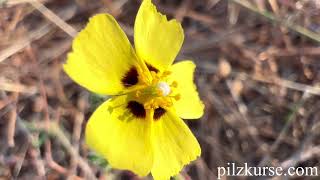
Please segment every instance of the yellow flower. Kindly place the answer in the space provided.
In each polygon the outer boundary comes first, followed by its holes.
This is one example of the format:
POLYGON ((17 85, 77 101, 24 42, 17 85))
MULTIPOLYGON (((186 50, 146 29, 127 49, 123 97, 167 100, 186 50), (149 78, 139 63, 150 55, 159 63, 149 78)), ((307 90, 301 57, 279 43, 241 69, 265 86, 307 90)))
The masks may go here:
POLYGON ((69 53, 67 61, 64 65, 64 70, 74 81, 93 92, 113 96, 97 108, 89 120, 85 131, 86 141, 90 148, 103 155, 114 168, 130 170, 141 176, 146 176, 151 172, 154 179, 167 179, 179 173, 183 166, 196 159, 201 153, 200 146, 192 133, 182 119, 196 119, 202 117, 204 106, 199 97, 193 82, 193 76, 195 65, 192 61, 184 61, 172 64, 183 42, 184 36, 181 24, 175 20, 168 21, 165 15, 160 14, 150 0, 144 0, 137 14, 134 30, 134 50, 125 34, 112 16, 108 14, 99 14, 91 18, 88 24, 78 35, 75 39, 72 47, 73 51, 69 53))

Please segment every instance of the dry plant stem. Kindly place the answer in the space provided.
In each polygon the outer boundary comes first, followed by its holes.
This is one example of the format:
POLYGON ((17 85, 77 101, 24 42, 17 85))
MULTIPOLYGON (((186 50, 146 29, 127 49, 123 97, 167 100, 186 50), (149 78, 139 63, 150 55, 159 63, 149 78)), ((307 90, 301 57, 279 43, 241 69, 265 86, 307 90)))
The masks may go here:
MULTIPOLYGON (((32 148, 29 150, 29 154, 33 159, 33 161, 39 176, 40 176, 42 180, 43 179, 45 178, 45 174, 46 174, 44 162, 41 158, 39 149, 37 148, 32 148)), ((35 136, 31 136, 32 142, 36 142, 40 141, 38 139, 38 132, 35 136)))
POLYGON ((319 156, 320 152, 320 146, 310 146, 310 147, 302 151, 300 151, 296 153, 291 157, 287 159, 283 162, 282 161, 281 165, 283 168, 284 169, 288 169, 290 167, 295 167, 298 163, 307 161, 308 160, 314 157, 315 157, 319 156))
POLYGON ((276 48, 270 48, 270 49, 265 51, 268 55, 276 57, 291 56, 302 56, 306 55, 313 56, 319 56, 320 54, 320 48, 318 47, 303 47, 299 48, 284 49, 276 48))
POLYGON ((21 18, 23 10, 23 8, 21 7, 17 7, 17 11, 16 11, 14 16, 13 19, 10 24, 6 29, 5 32, 6 30, 6 34, 7 33, 14 30, 16 27, 21 18))
MULTIPOLYGON (((265 83, 274 84, 278 86, 303 92, 307 92, 314 95, 320 96, 320 87, 303 84, 280 78, 269 78, 265 76, 256 75, 252 75, 242 72, 231 71, 231 76, 236 77, 237 77, 242 80, 245 81, 249 79, 265 83)), ((218 71, 218 69, 216 65, 209 63, 202 63, 197 66, 203 69, 211 72, 209 73, 217 73, 218 71)))
POLYGON ((320 42, 320 35, 305 28, 304 27, 293 23, 285 20, 283 20, 275 16, 271 13, 268 11, 262 11, 260 10, 256 7, 246 0, 230 0, 254 12, 265 17, 274 22, 276 22, 284 26, 309 38, 318 42, 320 42))
MULTIPOLYGON (((44 124, 47 131, 51 128, 50 124, 49 109, 48 105, 46 92, 45 87, 43 80, 43 78, 40 72, 39 65, 36 58, 35 54, 31 47, 29 47, 28 49, 27 47, 27 52, 30 58, 37 66, 37 72, 39 79, 39 85, 41 97, 43 98, 44 106, 43 110, 44 112, 45 118, 45 122, 44 124)), ((65 174, 67 173, 66 169, 65 169, 56 163, 55 162, 52 158, 51 153, 51 144, 49 140, 47 140, 45 146, 45 147, 47 158, 49 161, 49 165, 59 171, 65 174)), ((72 156, 72 159, 75 159, 75 169, 78 162, 78 156, 72 156)), ((72 177, 75 177, 73 174, 72 177)), ((80 140, 80 136, 79 134, 79 138, 80 140)), ((75 151, 78 152, 78 150, 75 151)))
POLYGON ((239 16, 240 10, 239 6, 238 6, 233 3, 228 3, 228 16, 229 22, 231 25, 235 25, 237 23, 239 16))
MULTIPOLYGON (((61 76, 61 68, 62 68, 59 62, 56 59, 52 62, 54 63, 53 70, 54 68, 51 78, 52 78, 55 89, 56 89, 58 98, 61 102, 68 103, 68 100, 66 96, 63 88, 63 84, 60 82, 61 76)), ((60 54, 62 54, 61 52, 60 54)))
POLYGON ((181 4, 177 11, 176 11, 175 15, 175 19, 176 19, 181 22, 182 22, 188 11, 190 7, 191 3, 191 1, 189 0, 184 0, 181 4))
POLYGON ((10 116, 8 126, 7 133, 8 143, 9 147, 14 147, 15 144, 14 141, 15 128, 17 116, 17 103, 19 94, 18 93, 14 93, 13 96, 13 101, 15 102, 12 106, 11 113, 10 111, 10 116))
POLYGON ((38 29, 30 32, 26 37, 19 40, 14 43, 9 47, 4 50, 0 51, 0 62, 4 61, 5 60, 9 57, 18 52, 27 46, 33 41, 39 39, 45 35, 51 30, 52 26, 49 25, 51 24, 45 24, 38 29))
MULTIPOLYGON (((318 118, 316 115, 314 118, 313 116, 313 122, 308 125, 310 127, 311 131, 309 130, 305 138, 300 142, 302 142, 299 149, 291 156, 282 162, 281 165, 284 168, 282 169, 287 169, 290 167, 295 167, 300 163, 302 163, 309 160, 310 159, 319 156, 320 152, 320 148, 319 144, 318 146, 313 145, 313 141, 314 141, 318 132, 317 130, 313 130, 313 127, 317 126, 318 118)), ((308 112, 314 112, 317 109, 315 105, 315 109, 311 108, 312 109, 308 112)), ((308 113, 307 117, 311 115, 311 113, 310 114, 308 113)))
POLYGON ((278 0, 268 0, 269 3, 272 9, 277 16, 279 16, 280 15, 279 8, 277 1, 278 0))
POLYGON ((52 157, 51 144, 51 143, 49 140, 45 142, 46 150, 45 155, 47 163, 50 167, 58 172, 58 173, 66 175, 67 173, 68 175, 68 170, 66 170, 66 169, 55 162, 52 157))
POLYGON ((216 179, 217 177, 217 175, 213 173, 213 171, 206 165, 205 161, 201 158, 200 158, 195 162, 197 166, 199 172, 201 172, 203 173, 199 173, 198 177, 200 178, 198 179, 216 179), (207 177, 205 177, 205 174, 207 174, 207 177))
POLYGON ((247 109, 248 109, 244 103, 243 103, 239 97, 232 89, 231 82, 229 81, 227 81, 227 86, 229 89, 231 96, 232 96, 234 101, 237 106, 238 110, 242 117, 241 119, 243 119, 245 123, 248 127, 248 130, 249 134, 258 145, 259 148, 261 152, 265 152, 265 149, 263 149, 262 142, 257 136, 258 132, 257 128, 254 126, 250 124, 252 124, 247 116, 247 109))
POLYGON ((14 102, 15 100, 15 93, 12 94, 12 95, 8 97, 6 96, 4 96, 4 99, 0 100, 0 110, 1 110, 8 105, 14 102))
POLYGON ((298 109, 303 106, 304 103, 306 102, 307 98, 312 97, 308 94, 309 93, 305 91, 300 101, 299 103, 298 101, 297 107, 294 107, 292 114, 290 114, 289 118, 288 118, 286 123, 284 127, 282 129, 280 133, 275 142, 271 145, 269 153, 266 154, 264 158, 260 161, 258 166, 263 166, 267 164, 271 157, 271 153, 275 151, 277 149, 281 142, 285 137, 292 123, 294 122, 296 115, 298 109))
POLYGON ((91 169, 87 162, 82 158, 74 148, 65 134, 61 129, 58 124, 54 121, 50 121, 50 125, 49 123, 50 129, 46 128, 47 125, 42 121, 29 123, 27 122, 21 121, 21 123, 23 123, 25 127, 29 127, 37 131, 44 131, 54 138, 56 138, 72 157, 78 159, 78 163, 79 167, 83 170, 86 176, 85 179, 95 180, 97 179, 91 169))
MULTIPOLYGON (((44 23, 41 25, 38 26, 37 29, 30 32, 22 38, 12 43, 12 45, 5 49, 1 51, 0 52, 0 62, 4 61, 5 60, 14 54, 20 51, 26 47, 32 42, 41 38, 50 32, 53 28, 53 26, 49 23, 44 23)), ((75 11, 75 7, 71 7, 66 9, 61 13, 62 18, 66 20, 71 18, 73 15, 75 11)), ((26 0, 27 3, 27 1, 29 2, 31 0, 26 0)))
MULTIPOLYGON (((45 154, 47 165, 51 168, 59 173, 64 175, 66 176, 70 175, 71 179, 75 179, 78 180, 82 179, 82 178, 75 175, 71 175, 73 174, 68 171, 69 170, 60 165, 56 162, 54 160, 52 157, 52 153, 51 142, 48 138, 45 143, 46 150, 45 154)), ((56 114, 55 122, 58 124, 60 122, 58 121, 60 118, 60 111, 58 110, 56 114)))
POLYGON ((22 149, 22 156, 20 156, 14 168, 13 175, 13 177, 16 179, 18 177, 27 153, 30 155, 38 173, 38 175, 44 178, 45 172, 45 170, 43 162, 40 156, 39 150, 31 146, 30 145, 31 142, 37 140, 37 136, 32 136, 29 130, 24 126, 23 122, 17 113, 16 122, 16 128, 24 132, 25 132, 27 141, 23 147, 22 149))
MULTIPOLYGON (((218 113, 223 119, 226 122, 230 125, 236 127, 234 128, 239 128, 244 131, 245 129, 245 132, 249 132, 249 136, 251 137, 252 135, 247 128, 247 125, 242 123, 244 121, 241 121, 237 122, 241 114, 232 107, 226 103, 224 99, 214 92, 212 86, 208 87, 206 87, 206 92, 209 92, 206 97, 212 106, 216 109, 218 113)), ((210 138, 209 137, 203 138, 207 143, 211 145, 211 147, 217 149, 215 150, 219 155, 226 154, 226 152, 224 149, 220 150, 220 148, 224 148, 220 144, 224 142, 216 142, 219 140, 215 140, 217 136, 214 136, 210 138)), ((232 153, 228 153, 228 156, 232 157, 232 160, 238 162, 243 162, 244 160, 242 157, 237 154, 232 153)), ((233 138, 231 138, 230 141, 233 141, 233 138)), ((231 146, 227 149, 232 148, 231 146)), ((262 148, 258 150, 263 150, 262 148)), ((263 153, 265 152, 260 152, 263 153)))
MULTIPOLYGON (((284 43, 285 43, 287 48, 292 49, 293 47, 291 41, 291 40, 288 36, 287 34, 286 36, 287 28, 283 27, 280 27, 280 29, 283 35, 283 38, 282 36, 284 43)), ((280 10, 278 4, 277 0, 268 0, 269 3, 271 7, 273 12, 274 12, 276 17, 281 18, 280 10)))
MULTIPOLYGON (((5 2, 4 0, 4 5, 5 7, 9 7, 18 5, 30 2, 30 0, 6 0, 5 2)), ((48 1, 46 0, 39 0, 39 2, 48 1)), ((0 2, 0 6, 1 8, 1 4, 0 2)))
POLYGON ((41 3, 39 1, 35 0, 29 0, 29 3, 34 7, 37 9, 47 18, 53 23, 57 25, 59 27, 69 35, 72 37, 76 37, 75 36, 78 32, 71 26, 68 24, 58 16, 41 3))
POLYGON ((57 138, 65 148, 70 154, 72 157, 78 160, 79 167, 84 171, 87 177, 87 178, 95 180, 96 178, 88 164, 78 153, 76 149, 72 146, 70 142, 63 132, 58 126, 57 124, 52 124, 50 129, 48 132, 53 135, 57 137, 57 138))
POLYGON ((37 92, 37 88, 32 86, 28 86, 30 87, 21 84, 21 83, 10 82, 6 82, 6 80, 2 79, 0 79, 0 90, 12 92, 19 93, 31 94, 35 94, 37 92))
POLYGON ((104 7, 98 12, 102 11, 100 12, 104 12, 106 11, 115 17, 117 17, 122 13, 122 9, 123 5, 127 3, 129 1, 127 0, 122 0, 114 1, 106 0, 102 0, 102 1, 106 7, 106 10, 104 7))
MULTIPOLYGON (((320 96, 320 87, 307 85, 306 84, 298 83, 284 79, 278 78, 268 79, 264 77, 258 76, 253 76, 253 79, 258 81, 268 83, 275 84, 279 86, 285 87, 291 89, 297 90, 298 91, 307 92, 311 94, 320 96)), ((245 78, 248 79, 248 78, 249 77, 245 78)))
POLYGON ((21 170, 23 163, 25 159, 25 157, 30 146, 29 142, 28 142, 23 146, 23 150, 22 150, 23 152, 21 156, 19 158, 14 168, 13 175, 16 179, 17 178, 21 170))
POLYGON ((219 1, 220 3, 220 0, 209 0, 208 3, 208 9, 210 9, 214 7, 219 1))
MULTIPOLYGON (((184 17, 188 17, 194 19, 194 20, 199 21, 205 25, 209 25, 209 26, 215 23, 215 20, 210 16, 206 14, 200 13, 191 9, 187 9, 189 10, 186 12, 184 17)), ((172 8, 165 8, 160 6, 160 9, 164 9, 164 12, 174 15, 176 15, 176 9, 172 8)))
MULTIPOLYGON (((78 109, 80 110, 76 110, 74 113, 74 125, 73 129, 72 140, 75 151, 79 152, 79 145, 82 128, 82 124, 84 120, 84 112, 86 104, 87 101, 88 103, 88 97, 89 96, 85 95, 81 97, 80 97, 78 101, 78 109)), ((73 173, 76 173, 76 169, 78 162, 78 158, 77 160, 76 157, 71 159, 71 164, 70 168, 73 173)))
MULTIPOLYGON (((46 92, 45 87, 43 82, 43 78, 39 68, 39 64, 36 58, 36 56, 32 48, 30 47, 29 46, 26 50, 28 55, 32 61, 36 66, 35 67, 37 68, 36 71, 39 78, 39 84, 40 94, 43 100, 44 106, 43 111, 45 118, 45 125, 46 129, 48 129, 50 128, 49 123, 50 123, 50 119, 48 105, 46 92)), ((45 144, 45 148, 46 154, 48 154, 47 152, 50 151, 50 157, 51 155, 51 149, 50 140, 46 140, 45 144)), ((51 159, 52 161, 52 158, 51 159)))
POLYGON ((50 121, 48 105, 46 92, 44 83, 43 82, 43 78, 39 68, 39 64, 37 60, 36 56, 32 48, 32 47, 29 46, 26 50, 27 53, 29 57, 36 66, 37 69, 36 70, 39 80, 39 84, 40 94, 43 100, 44 105, 43 112, 44 110, 45 122, 48 129, 49 127, 49 121, 50 121))

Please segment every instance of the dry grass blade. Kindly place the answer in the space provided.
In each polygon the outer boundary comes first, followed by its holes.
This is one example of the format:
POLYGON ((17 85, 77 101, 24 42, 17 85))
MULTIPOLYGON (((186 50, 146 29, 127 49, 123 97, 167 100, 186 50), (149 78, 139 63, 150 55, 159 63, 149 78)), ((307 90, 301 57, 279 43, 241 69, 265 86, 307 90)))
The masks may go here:
MULTIPOLYGON (((52 25, 48 23, 37 23, 34 27, 34 29, 29 32, 22 38, 17 40, 11 45, 5 49, 1 51, 0 52, 0 63, 2 62, 14 54, 22 50, 29 45, 34 41, 44 37, 46 35, 53 29, 54 29, 52 25)), ((72 6, 67 7, 64 9, 59 11, 59 15, 63 18, 61 19, 67 20, 71 18, 75 13, 76 9, 74 5, 72 6)), ((64 20, 59 20, 62 21, 64 20)))
POLYGON ((38 29, 31 32, 23 38, 19 40, 9 47, 1 51, 0 52, 0 62, 4 61, 5 60, 14 54, 20 51, 30 44, 33 41, 38 39, 42 37, 46 34, 51 30, 52 26, 48 24, 46 24, 44 25, 38 29))
POLYGON ((267 11, 262 11, 255 7, 249 2, 246 0, 231 0, 234 2, 252 11, 265 17, 274 22, 276 22, 296 32, 300 33, 300 34, 318 42, 320 42, 320 34, 313 32, 302 26, 298 25, 286 20, 281 19, 277 17, 271 13, 267 11))
POLYGON ((15 144, 14 139, 15 130, 17 115, 18 111, 17 113, 17 102, 19 94, 18 93, 14 93, 13 98, 14 102, 16 102, 12 105, 11 114, 10 112, 10 117, 8 125, 8 131, 7 136, 8 140, 8 144, 10 147, 14 147, 15 144))
POLYGON ((75 36, 78 32, 73 27, 68 24, 58 16, 41 3, 39 1, 35 0, 31 0, 28 2, 38 10, 47 18, 53 23, 55 24, 72 37, 76 37, 75 36))
POLYGON ((7 82, 5 80, 1 80, 0 78, 0 90, 12 92, 16 92, 30 94, 30 95, 33 94, 37 93, 38 91, 37 87, 32 87, 34 86, 29 87, 21 84, 19 83, 7 82))

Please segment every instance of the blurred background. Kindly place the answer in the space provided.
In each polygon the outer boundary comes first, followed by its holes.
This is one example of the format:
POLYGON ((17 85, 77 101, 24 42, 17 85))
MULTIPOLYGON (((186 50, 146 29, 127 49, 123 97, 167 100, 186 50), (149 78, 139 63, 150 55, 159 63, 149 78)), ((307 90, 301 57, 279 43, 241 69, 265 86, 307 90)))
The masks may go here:
MULTIPOLYGON (((217 166, 227 167, 227 162, 255 166, 308 167, 319 167, 320 163, 320 45, 320 0, 153 0, 159 10, 170 18, 175 18, 182 22, 185 34, 185 41, 177 60, 192 59, 197 65, 195 80, 202 99, 206 106, 205 114, 200 120, 186 121, 203 148, 201 157, 183 169, 177 179, 213 180, 217 178, 217 166)), ((105 98, 88 92, 73 82, 61 69, 71 45, 73 36, 87 24, 88 18, 97 13, 110 13, 117 19, 131 41, 133 40, 133 25, 140 1, 134 0, 0 0, 0 179, 140 179, 129 172, 112 169, 105 160, 92 152, 85 146, 83 135, 86 122, 94 110, 105 98)), ((319 177, 273 177, 273 179, 319 179, 319 177)), ((257 177, 224 177, 224 179, 260 179, 257 177)))

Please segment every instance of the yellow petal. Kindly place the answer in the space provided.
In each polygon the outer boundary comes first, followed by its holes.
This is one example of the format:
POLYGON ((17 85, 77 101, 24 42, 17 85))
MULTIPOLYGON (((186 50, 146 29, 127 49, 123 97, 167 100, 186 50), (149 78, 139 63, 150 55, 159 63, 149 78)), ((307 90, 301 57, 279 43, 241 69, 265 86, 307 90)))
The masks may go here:
POLYGON ((185 165, 196 159, 201 154, 201 150, 199 145, 196 139, 185 123, 171 111, 167 111, 160 119, 155 121, 153 125, 152 134, 152 143, 154 154, 154 163, 151 172, 155 180, 167 180, 171 177, 179 173, 183 167, 185 165))
POLYGON ((112 16, 108 14, 99 14, 92 17, 87 25, 77 36, 74 40, 72 47, 73 51, 68 54, 67 62, 64 65, 65 72, 77 83, 90 90, 99 94, 106 94, 111 95, 120 93, 124 90, 124 86, 121 80, 129 70, 133 67, 136 62, 136 56, 132 47, 125 34, 112 16))
POLYGON ((175 100, 174 106, 178 115, 182 118, 185 119, 195 119, 200 118, 203 114, 204 110, 204 106, 202 102, 199 97, 196 87, 193 81, 194 76, 195 64, 191 61, 183 61, 173 65, 171 68, 172 73, 170 77, 171 81, 176 81, 178 84, 177 88, 177 92, 180 93, 180 100, 176 101, 175 100))
POLYGON ((119 96, 111 99, 100 105, 90 118, 86 128, 86 141, 89 147, 105 157, 111 165, 114 168, 130 170, 141 176, 146 176, 151 170, 153 159, 151 141, 151 118, 143 119, 139 119, 134 117, 127 108, 128 100, 126 96, 119 96))
POLYGON ((134 30, 134 34, 135 48, 139 57, 147 63, 156 68, 160 70, 164 70, 168 68, 172 64, 180 49, 182 45, 184 37, 183 30, 180 23, 175 20, 168 21, 166 17, 158 12, 157 11, 156 7, 152 4, 151 0, 143 0, 137 15, 135 22, 134 30))

